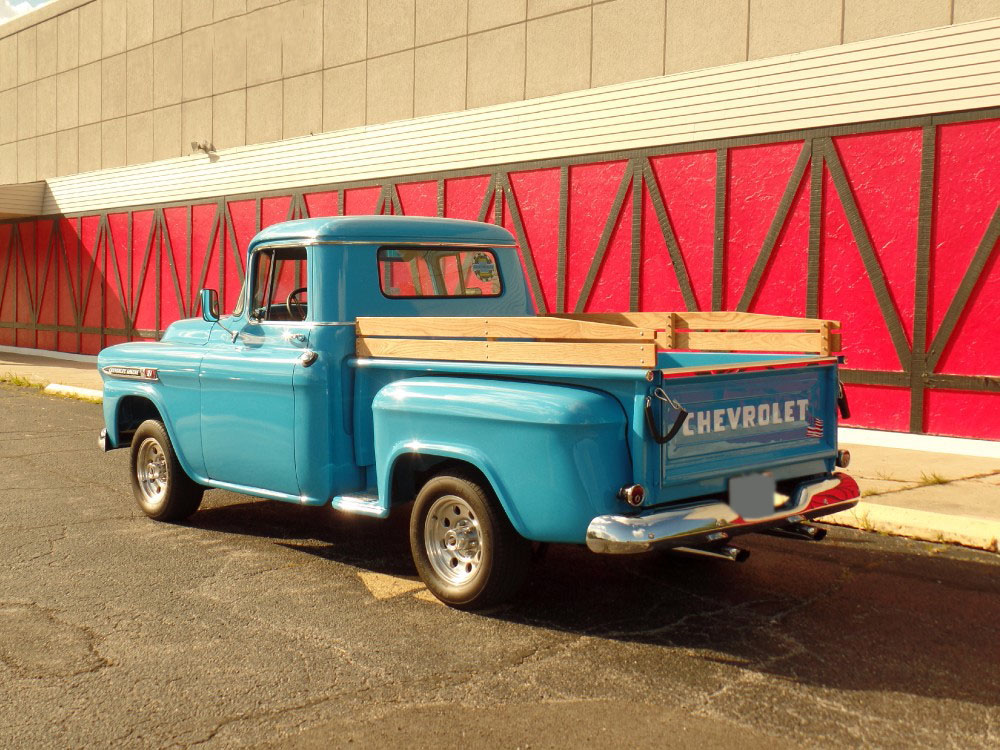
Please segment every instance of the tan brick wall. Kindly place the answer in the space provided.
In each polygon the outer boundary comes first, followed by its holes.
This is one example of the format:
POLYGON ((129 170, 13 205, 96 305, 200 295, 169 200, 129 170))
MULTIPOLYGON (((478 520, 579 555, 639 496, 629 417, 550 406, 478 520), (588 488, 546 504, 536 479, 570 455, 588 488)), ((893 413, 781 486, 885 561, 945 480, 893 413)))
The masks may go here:
POLYGON ((191 152, 191 142, 208 142, 220 149, 495 104, 778 55, 915 30, 1000 16, 999 0, 549 0, 60 0, 0 27, 0 185, 182 156, 191 152))

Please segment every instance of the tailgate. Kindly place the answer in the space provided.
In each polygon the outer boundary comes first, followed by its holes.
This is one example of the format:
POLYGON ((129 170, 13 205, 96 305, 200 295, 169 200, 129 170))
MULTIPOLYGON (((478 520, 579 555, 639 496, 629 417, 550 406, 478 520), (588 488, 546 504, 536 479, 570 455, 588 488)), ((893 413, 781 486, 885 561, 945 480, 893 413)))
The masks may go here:
MULTIPOLYGON (((659 474, 648 486, 658 487, 657 502, 726 492, 730 477, 766 470, 779 480, 831 471, 836 452, 836 411, 837 379, 836 364, 830 364, 797 368, 709 374, 662 380, 662 388, 672 400, 679 403, 689 414, 682 430, 667 444, 660 446, 659 474)), ((659 400, 661 433, 665 433, 675 422, 678 412, 666 403, 659 400)))

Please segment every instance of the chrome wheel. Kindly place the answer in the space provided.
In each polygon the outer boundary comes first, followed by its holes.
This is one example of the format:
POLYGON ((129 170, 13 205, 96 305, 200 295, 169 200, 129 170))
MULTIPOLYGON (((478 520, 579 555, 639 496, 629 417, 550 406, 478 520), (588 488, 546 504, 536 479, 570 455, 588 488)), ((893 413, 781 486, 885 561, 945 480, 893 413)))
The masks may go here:
POLYGON ((445 495, 435 501, 427 514, 424 526, 424 543, 428 561, 436 574, 451 585, 462 585, 476 577, 482 564, 483 552, 479 521, 473 509, 467 501, 455 495, 445 495))
POLYGON ((167 458, 163 448, 154 437, 146 437, 140 445, 137 453, 136 464, 136 473, 139 489, 146 503, 154 507, 162 504, 166 497, 168 486, 168 478, 167 458))

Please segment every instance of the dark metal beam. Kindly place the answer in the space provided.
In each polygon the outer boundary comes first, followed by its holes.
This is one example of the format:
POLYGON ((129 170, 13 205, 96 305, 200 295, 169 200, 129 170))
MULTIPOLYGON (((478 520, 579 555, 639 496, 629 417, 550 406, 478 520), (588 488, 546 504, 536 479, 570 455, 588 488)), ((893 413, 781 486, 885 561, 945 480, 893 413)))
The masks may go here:
POLYGON ((930 254, 932 230, 937 128, 931 124, 922 128, 922 144, 914 291, 913 344, 909 366, 910 376, 910 432, 919 432, 923 431, 924 399, 924 385, 926 373, 926 345, 930 254))

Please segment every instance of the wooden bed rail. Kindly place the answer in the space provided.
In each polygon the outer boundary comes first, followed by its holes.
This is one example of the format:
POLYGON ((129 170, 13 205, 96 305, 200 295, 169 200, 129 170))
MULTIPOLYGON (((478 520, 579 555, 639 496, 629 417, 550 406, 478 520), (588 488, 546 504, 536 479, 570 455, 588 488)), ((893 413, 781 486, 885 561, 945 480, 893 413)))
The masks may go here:
POLYGON ((827 356, 840 350, 839 322, 833 321, 724 311, 720 312, 661 312, 564 314, 530 317, 360 317, 356 324, 358 356, 388 358, 655 368, 657 349, 711 351, 806 353, 827 356))
POLYGON ((639 326, 610 324, 601 322, 540 317, 493 317, 489 318, 437 317, 360 317, 356 323, 358 356, 391 358, 605 366, 652 368, 656 365, 656 331, 639 326))
POLYGON ((841 351, 840 322, 831 320, 802 318, 730 311, 711 312, 648 312, 557 314, 548 317, 608 324, 628 325, 655 330, 658 348, 671 350, 812 353, 827 356, 841 351))

